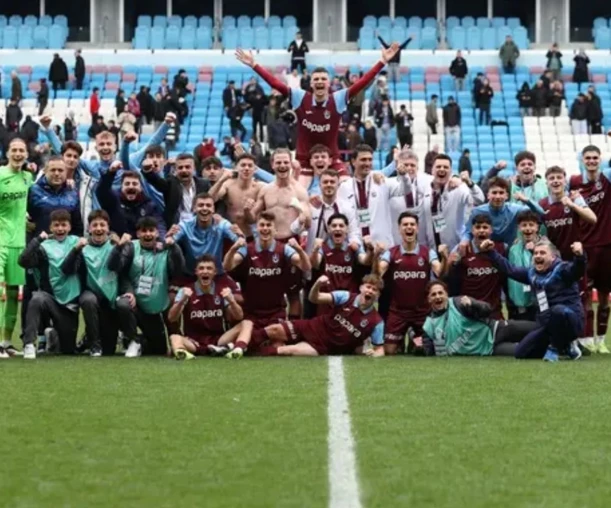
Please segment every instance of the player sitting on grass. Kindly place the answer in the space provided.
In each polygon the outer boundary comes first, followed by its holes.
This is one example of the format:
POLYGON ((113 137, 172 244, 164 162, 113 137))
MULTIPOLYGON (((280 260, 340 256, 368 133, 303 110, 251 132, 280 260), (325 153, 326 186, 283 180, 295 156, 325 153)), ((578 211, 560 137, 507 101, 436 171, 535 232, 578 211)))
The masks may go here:
POLYGON ((271 344, 260 349, 261 355, 296 356, 345 355, 363 353, 369 356, 384 356, 384 323, 375 306, 383 286, 383 281, 376 275, 365 276, 357 294, 341 291, 334 291, 330 293, 321 293, 319 288, 330 281, 323 275, 313 285, 308 298, 316 305, 334 305, 333 309, 330 313, 308 320, 287 321, 266 328, 254 333, 263 335, 271 344), (364 351, 364 343, 370 337, 373 348, 364 351))
POLYGON ((187 360, 192 359, 197 355, 206 355, 209 351, 209 346, 216 346, 226 330, 226 323, 241 321, 243 317, 242 309, 235 299, 230 287, 224 284, 222 279, 216 278, 217 273, 215 257, 208 254, 198 259, 196 266, 196 282, 186 287, 180 289, 169 312, 168 318, 169 322, 179 322, 182 315, 184 335, 175 334, 170 336, 170 341, 173 354, 179 360, 187 360))
POLYGON ((79 237, 71 235, 71 214, 65 210, 54 210, 50 217, 51 237, 45 232, 31 240, 19 258, 19 263, 23 268, 35 270, 35 277, 38 281, 39 290, 34 292, 27 310, 24 334, 24 359, 36 359, 36 349, 35 344, 41 324, 44 320, 50 318, 53 324, 53 335, 47 339, 47 345, 51 350, 58 341, 61 354, 74 354, 78 325, 78 299, 81 293, 81 286, 78 274, 66 275, 61 268, 69 252, 79 243, 79 237))
POLYGON ((562 261, 556 248, 547 240, 538 241, 534 246, 532 266, 528 268, 514 266, 494 250, 494 243, 488 240, 481 245, 482 251, 488 251, 494 264, 509 277, 516 281, 530 286, 538 305, 537 328, 528 334, 517 347, 515 354, 517 358, 542 358, 547 361, 556 362, 559 358, 559 353, 565 353, 572 359, 579 359, 581 353, 575 341, 583 333, 584 323, 584 310, 581 300, 578 282, 586 271, 586 260, 581 243, 575 242, 572 246, 575 261, 569 262, 562 261))
POLYGON ((117 306, 119 312, 126 314, 126 328, 123 333, 130 342, 125 354, 127 358, 139 357, 143 351, 136 328, 141 328, 146 344, 145 352, 150 354, 165 355, 167 351, 167 341, 163 315, 169 306, 169 281, 171 277, 183 273, 184 259, 181 251, 171 238, 166 239, 166 246, 158 242, 159 234, 157 222, 154 218, 144 217, 136 225, 138 240, 132 241, 130 235, 124 235, 119 244, 113 251, 110 257, 121 256, 121 262, 111 261, 112 266, 121 266, 126 274, 125 281, 127 291, 118 299, 117 306))
POLYGON ((414 339, 415 346, 423 348, 426 355, 443 356, 483 356, 498 355, 513 356, 518 342, 536 327, 535 323, 527 321, 506 321, 492 319, 493 309, 488 303, 465 296, 449 298, 447 285, 440 281, 433 281, 428 284, 427 292, 431 313, 427 318, 423 327, 423 335, 414 339))

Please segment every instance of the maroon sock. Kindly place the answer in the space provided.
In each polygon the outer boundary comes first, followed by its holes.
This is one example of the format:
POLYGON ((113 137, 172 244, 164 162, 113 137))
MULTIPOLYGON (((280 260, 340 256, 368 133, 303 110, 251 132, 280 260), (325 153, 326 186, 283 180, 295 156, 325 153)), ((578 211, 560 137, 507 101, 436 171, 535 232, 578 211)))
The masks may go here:
POLYGON ((597 310, 597 336, 604 338, 607 332, 608 323, 610 311, 610 307, 601 307, 600 304, 597 310))
POLYGON ((584 335, 586 337, 593 337, 594 333, 594 311, 591 309, 586 311, 586 315, 584 335))
POLYGON ((248 347, 248 346, 249 345, 242 341, 237 341, 235 344, 235 348, 240 348, 245 351, 248 347))

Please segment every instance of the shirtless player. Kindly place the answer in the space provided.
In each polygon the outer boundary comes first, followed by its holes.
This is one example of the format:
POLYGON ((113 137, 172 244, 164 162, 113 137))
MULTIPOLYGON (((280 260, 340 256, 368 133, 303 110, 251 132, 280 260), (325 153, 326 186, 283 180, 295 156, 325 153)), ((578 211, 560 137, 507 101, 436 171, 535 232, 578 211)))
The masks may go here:
POLYGON ((256 169, 255 158, 250 154, 244 153, 238 156, 235 164, 236 174, 226 172, 219 181, 217 181, 210 191, 210 195, 217 201, 224 200, 227 206, 227 212, 229 221, 239 226, 248 242, 252 238, 251 224, 245 216, 245 204, 250 200, 255 201, 264 184, 254 180, 253 176, 256 169))

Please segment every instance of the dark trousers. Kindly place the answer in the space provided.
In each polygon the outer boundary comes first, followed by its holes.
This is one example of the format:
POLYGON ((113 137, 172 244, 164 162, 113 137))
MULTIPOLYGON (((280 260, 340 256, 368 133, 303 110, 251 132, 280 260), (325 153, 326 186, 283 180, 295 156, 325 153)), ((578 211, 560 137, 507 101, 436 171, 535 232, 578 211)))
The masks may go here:
POLYGON ((524 337, 537 328, 537 324, 532 321, 522 321, 511 320, 507 321, 499 321, 496 329, 493 354, 499 356, 514 356, 517 345, 524 337))
POLYGON ((398 131, 398 137, 401 148, 402 147, 406 146, 406 145, 411 147, 413 142, 413 137, 411 131, 407 130, 409 131, 398 131))
POLYGON ((590 124, 590 133, 593 134, 602 134, 602 128, 601 121, 595 120, 597 121, 591 121, 590 124))
POLYGON ((540 316, 535 329, 528 333, 516 348, 515 358, 542 358, 550 345, 554 347, 561 352, 567 350, 571 343, 583 334, 584 318, 582 314, 578 314, 568 307, 561 305, 556 305, 550 309, 549 313, 543 317, 540 316))
POLYGON ((77 90, 82 90, 84 77, 76 77, 76 83, 75 85, 77 90))
POLYGON ((97 296, 89 290, 84 290, 79 299, 79 304, 82 310, 85 323, 87 340, 90 348, 101 348, 104 355, 113 355, 116 349, 118 333, 119 329, 123 330, 125 328, 124 323, 120 320, 125 316, 119 314, 106 300, 97 296))
POLYGON ((480 106, 479 117, 479 124, 482 125, 489 125, 490 123, 490 106, 489 104, 487 105, 482 105, 480 106))
POLYGON ((437 124, 429 123, 428 124, 429 128, 431 129, 431 133, 433 134, 437 134, 437 124))
POLYGON ((45 109, 47 107, 48 101, 47 99, 44 99, 39 101, 38 115, 41 116, 42 116, 45 109))
POLYGON ((305 59, 291 59, 291 71, 292 71, 296 69, 301 73, 306 69, 305 59))
POLYGON ((125 328, 123 331, 128 340, 142 343, 143 354, 156 355, 165 355, 167 352, 167 338, 163 314, 147 314, 137 307, 132 309, 126 298, 120 298, 117 302, 116 308, 119 316, 120 322, 125 324, 125 328), (142 338, 138 337, 137 332, 138 327, 142 332, 142 338))
POLYGON ((503 66, 504 73, 509 74, 513 74, 515 71, 515 64, 511 63, 506 63, 508 64, 504 65, 503 66))
POLYGON ((514 320, 535 321, 537 314, 538 310, 536 306, 526 307, 518 307, 514 305, 510 300, 507 303, 508 314, 509 320, 514 320))
POLYGON ((24 345, 35 343, 42 324, 50 320, 59 337, 60 351, 63 354, 73 354, 75 349, 78 327, 78 309, 72 310, 65 306, 60 304, 48 293, 41 291, 35 291, 29 304, 27 310, 24 337, 24 345))
MULTIPOLYGON (((35 282, 34 277, 30 270, 26 270, 26 283, 23 288, 23 293, 22 298, 20 316, 21 314, 22 331, 21 335, 22 341, 25 333, 25 323, 27 323, 27 309, 34 293, 37 289, 37 286, 35 282)), ((51 324, 48 319, 42 322, 38 331, 38 336, 43 335, 45 328, 51 324)))
POLYGON ((252 135, 258 137, 258 142, 264 142, 264 138, 263 123, 260 115, 258 116, 253 114, 252 119, 252 135))
POLYGON ((240 122, 235 121, 231 121, 230 123, 232 136, 235 137, 239 131, 240 135, 240 140, 244 139, 246 135, 246 129, 242 123, 240 122))

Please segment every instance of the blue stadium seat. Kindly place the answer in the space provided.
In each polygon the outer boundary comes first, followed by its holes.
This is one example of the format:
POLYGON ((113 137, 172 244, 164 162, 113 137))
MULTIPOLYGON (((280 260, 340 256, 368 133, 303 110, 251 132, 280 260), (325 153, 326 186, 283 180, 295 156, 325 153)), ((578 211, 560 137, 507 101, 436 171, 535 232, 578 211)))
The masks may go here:
MULTIPOLYGON (((384 39, 385 41, 389 41, 390 39, 391 28, 386 26, 382 26, 384 27, 378 27, 377 31, 377 35, 378 35, 384 39)), ((418 30, 415 28, 411 28, 413 29, 409 29, 409 31, 413 31, 411 32, 418 30)))
POLYGON ((271 28, 276 27, 280 27, 282 26, 282 22, 280 17, 276 15, 273 15, 268 18, 268 27, 271 28))
POLYGON ((400 45, 406 38, 406 29, 402 27, 396 26, 394 26, 391 30, 391 40, 393 41, 397 41, 400 45))
POLYGON ((243 26, 238 28, 239 34, 238 41, 239 47, 246 49, 254 49, 254 30, 249 26, 243 26))
POLYGON ((528 49, 529 45, 527 31, 525 27, 520 26, 513 29, 512 34, 514 41, 520 50, 528 49))
POLYGON ((153 19, 153 27, 160 27, 165 28, 167 25, 167 17, 163 15, 155 15, 153 19))
POLYGON ((475 20, 473 16, 466 16, 462 18, 461 22, 461 26, 468 28, 472 26, 475 26, 475 20))
POLYGON ((448 41, 451 48, 456 50, 465 49, 466 45, 466 31, 464 27, 458 26, 454 26, 449 33, 448 41))
POLYGON ((253 28, 264 27, 266 26, 265 19, 263 16, 254 16, 252 22, 252 24, 253 28))
POLYGON ((437 40, 437 36, 436 29, 432 27, 424 27, 420 33, 420 39, 421 43, 420 45, 421 49, 429 50, 433 50, 437 48, 438 41, 437 40))
POLYGON ((66 31, 65 27, 57 24, 53 24, 49 29, 49 49, 61 49, 64 47, 66 39, 66 31))
POLYGON ((290 27, 297 26, 297 21, 296 17, 291 15, 288 15, 283 18, 283 25, 286 29, 286 27, 290 27))
POLYGON ((284 29, 280 26, 275 26, 270 29, 270 45, 271 49, 285 49, 284 38, 284 29))
POLYGON ((255 29, 254 40, 254 44, 257 49, 270 49, 270 43, 269 30, 264 26, 260 26, 255 29))
POLYGON ((198 25, 198 21, 196 17, 192 15, 191 15, 184 17, 184 27, 191 27, 195 29, 198 25))
POLYGON ((237 28, 229 26, 222 29, 222 44, 224 49, 236 49, 238 46, 238 37, 239 33, 237 28))
POLYGON ((478 17, 476 20, 476 25, 477 27, 482 29, 491 26, 491 21, 489 18, 485 17, 478 17))
MULTIPOLYGON (((601 27, 595 30, 595 36, 594 43, 596 49, 611 49, 611 30, 607 27, 601 27)), ((5 32, 5 48, 6 46, 6 30, 5 32)))
POLYGON ((506 26, 507 24, 506 19, 503 17, 493 17, 492 20, 492 26, 497 28, 499 27, 506 26))
POLYGON ((460 26, 460 19, 455 16, 451 16, 446 19, 446 29, 449 33, 453 28, 460 26))
POLYGON ((147 27, 152 27, 152 20, 151 16, 147 15, 139 15, 137 19, 137 26, 140 27, 140 26, 147 27))
POLYGON ((8 26, 3 29, 3 49, 16 49, 18 41, 18 29, 13 26, 8 26))
POLYGON ((507 25, 509 28, 514 29, 521 25, 521 22, 519 18, 517 17, 508 17, 507 20, 507 25))
POLYGON ((299 30, 297 26, 288 26, 284 28, 284 47, 288 47, 291 42, 295 39, 295 36, 298 30, 299 30))
POLYGON ((179 49, 180 41, 181 28, 175 25, 170 25, 166 28, 165 39, 165 49, 179 49))
POLYGON ((145 25, 136 27, 135 31, 135 35, 133 41, 132 41, 134 49, 146 49, 150 48, 151 28, 145 25))
POLYGON ((422 28, 423 24, 423 21, 421 17, 417 16, 411 16, 408 21, 408 27, 412 28, 422 28))
POLYGON ((234 28, 236 25, 236 18, 233 16, 228 15, 223 17, 222 24, 223 29, 228 28, 234 28))
POLYGON ((169 17, 167 22, 168 26, 168 27, 173 26, 180 28, 182 28, 183 22, 183 20, 181 16, 177 15, 173 15, 169 17))
MULTIPOLYGON (((466 39, 466 44, 465 49, 470 50, 478 50, 482 48, 482 32, 480 28, 475 26, 467 28, 466 39)), ((491 29, 488 27, 482 30, 491 29)))
POLYGON ((180 49, 190 49, 192 50, 196 48, 196 28, 191 25, 189 26, 184 26, 180 33, 179 45, 180 49))
POLYGON ((394 18, 394 22, 393 26, 396 27, 401 27, 406 28, 407 26, 407 20, 405 17, 401 16, 394 18))
POLYGON ((380 16, 378 20, 378 28, 391 28, 392 26, 392 21, 390 17, 388 16, 380 16))
POLYGON ((66 16, 64 15, 56 15, 54 19, 54 24, 66 28, 68 28, 68 20, 66 16))
POLYGON ((17 28, 19 28, 23 23, 22 17, 18 15, 11 15, 8 21, 8 25, 17 28))
POLYGON ((49 45, 49 29, 47 26, 41 25, 34 28, 33 35, 33 49, 47 49, 49 45))
POLYGON ((602 17, 598 17, 594 19, 593 25, 594 31, 598 28, 604 27, 608 27, 608 21, 606 18, 602 17))
POLYGON ((3 28, 7 26, 8 25, 8 21, 6 16, 4 15, 0 15, 0 28, 3 28))
POLYGON ((206 27, 212 29, 214 25, 212 17, 208 16, 203 16, 199 18, 199 26, 202 27, 206 27))
POLYGON ((437 30, 438 26, 438 22, 437 22, 436 18, 430 17, 428 17, 424 19, 423 27, 425 28, 429 27, 434 28, 437 30))
POLYGON ((151 34, 150 47, 152 49, 165 49, 165 30, 164 26, 154 26, 151 30, 151 34))
POLYGON ((485 28, 482 32, 482 43, 481 47, 485 50, 498 49, 497 41, 496 36, 497 38, 497 32, 495 28, 491 27, 485 28))
POLYGON ((371 15, 367 15, 363 20, 363 25, 361 25, 365 27, 376 28, 377 26, 377 20, 375 16, 371 15))
POLYGON ((251 16, 241 15, 237 18, 237 28, 242 28, 246 27, 250 28, 252 26, 252 22, 250 17, 251 16))
POLYGON ((210 27, 200 25, 200 26, 196 31, 196 45, 197 49, 212 49, 212 31, 210 27))
POLYGON ((361 50, 367 50, 372 49, 374 45, 375 33, 374 29, 371 27, 364 26, 359 29, 358 48, 361 50))
POLYGON ((32 15, 27 15, 24 19, 23 23, 27 26, 34 28, 38 25, 38 19, 36 16, 32 15))
POLYGON ((23 25, 18 28, 18 42, 17 49, 32 49, 33 43, 33 28, 29 26, 23 25))
POLYGON ((505 41, 506 36, 508 35, 512 35, 512 29, 506 26, 496 27, 497 32, 496 43, 497 41, 496 48, 499 48, 505 41))

